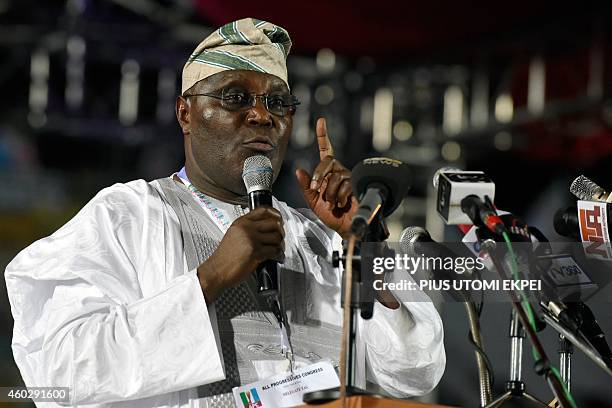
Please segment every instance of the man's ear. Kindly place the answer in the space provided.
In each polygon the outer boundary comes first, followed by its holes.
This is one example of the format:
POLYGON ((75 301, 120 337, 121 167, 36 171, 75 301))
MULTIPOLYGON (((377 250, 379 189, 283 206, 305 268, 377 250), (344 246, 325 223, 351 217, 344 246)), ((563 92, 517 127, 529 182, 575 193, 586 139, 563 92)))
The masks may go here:
POLYGON ((178 96, 176 100, 175 109, 176 116, 180 126, 184 135, 190 134, 191 126, 191 107, 190 103, 187 98, 182 96, 178 96))

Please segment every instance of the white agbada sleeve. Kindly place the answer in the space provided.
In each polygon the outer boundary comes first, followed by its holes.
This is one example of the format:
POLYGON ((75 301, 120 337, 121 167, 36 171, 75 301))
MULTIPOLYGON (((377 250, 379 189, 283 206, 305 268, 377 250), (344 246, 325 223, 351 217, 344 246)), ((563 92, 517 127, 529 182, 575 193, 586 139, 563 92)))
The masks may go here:
POLYGON ((411 302, 401 302, 401 307, 395 311, 375 302, 374 318, 370 320, 361 320, 363 340, 366 344, 367 364, 367 379, 379 385, 392 396, 400 398, 422 395, 432 391, 440 380, 444 372, 446 360, 443 338, 443 331, 441 319, 431 301, 415 301, 411 302))
MULTIPOLYGON (((432 391, 439 382, 444 372, 446 361, 443 337, 443 327, 441 319, 433 303, 425 293, 420 291, 391 292, 400 304, 399 309, 390 309, 375 300, 373 318, 368 320, 358 319, 358 342, 363 344, 366 359, 365 376, 367 381, 376 383, 385 391, 396 398, 405 398, 426 394, 432 391)), ((398 282, 403 279, 412 279, 409 275, 396 270, 388 280, 398 282)), ((335 233, 334 246, 341 249, 341 238, 335 233)))
POLYGON ((52 235, 36 242, 21 252, 6 268, 5 278, 15 324, 12 346, 16 362, 27 386, 61 386, 70 388, 70 404, 102 403, 143 398, 172 392, 224 379, 223 369, 208 311, 195 271, 187 271, 178 224, 173 211, 165 206, 155 189, 142 180, 118 184, 103 190, 86 205, 74 218, 52 235))

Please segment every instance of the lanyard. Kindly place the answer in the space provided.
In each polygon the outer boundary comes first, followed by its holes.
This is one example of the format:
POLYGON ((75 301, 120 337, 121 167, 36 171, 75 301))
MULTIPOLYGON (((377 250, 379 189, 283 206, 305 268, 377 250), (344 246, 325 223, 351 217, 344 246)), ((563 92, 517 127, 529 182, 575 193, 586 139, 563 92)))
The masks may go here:
MULTIPOLYGON (((229 228, 232 222, 226 211, 217 207, 210 198, 196 188, 189 180, 186 174, 184 166, 177 175, 181 181, 189 190, 209 216, 215 223, 224 235, 229 228)), ((287 330, 282 308, 278 296, 269 299, 269 304, 275 317, 279 324, 279 332, 283 354, 289 361, 291 373, 294 369, 294 359, 293 350, 287 330)))
POLYGON ((224 235, 226 233, 232 222, 226 211, 217 207, 210 198, 201 192, 189 181, 183 168, 180 172, 176 174, 184 185, 188 188, 197 201, 221 231, 224 235))
POLYGON ((283 313, 278 296, 273 298, 269 298, 269 304, 279 324, 279 332, 281 343, 282 352, 288 360, 290 365, 290 369, 293 374, 294 367, 294 358, 293 351, 289 336, 287 330, 283 313))

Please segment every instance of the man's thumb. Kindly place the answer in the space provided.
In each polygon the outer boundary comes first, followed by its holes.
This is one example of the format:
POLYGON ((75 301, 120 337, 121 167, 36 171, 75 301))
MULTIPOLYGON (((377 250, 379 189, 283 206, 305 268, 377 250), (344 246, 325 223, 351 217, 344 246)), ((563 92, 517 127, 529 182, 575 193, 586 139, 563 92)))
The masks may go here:
POLYGON ((302 191, 305 191, 309 189, 310 181, 311 181, 311 177, 305 169, 298 168, 295 173, 299 184, 302 191))
POLYGON ((308 172, 303 169, 297 169, 295 174, 303 194, 307 201, 311 202, 316 199, 317 191, 315 190, 311 190, 310 187, 311 177, 308 172))

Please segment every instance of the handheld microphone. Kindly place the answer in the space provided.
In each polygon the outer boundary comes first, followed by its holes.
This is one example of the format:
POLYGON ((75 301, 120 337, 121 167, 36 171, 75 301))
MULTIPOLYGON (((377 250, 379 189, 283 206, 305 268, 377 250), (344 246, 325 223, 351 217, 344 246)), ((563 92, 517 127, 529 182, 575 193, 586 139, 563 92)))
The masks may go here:
MULTIPOLYGON (((272 196, 271 187, 273 179, 273 171, 270 160, 266 156, 260 155, 256 155, 247 158, 244 163, 242 176, 249 198, 249 208, 252 210, 259 207, 272 207, 272 196)), ((265 296, 272 296, 278 294, 278 275, 277 262, 269 260, 259 265, 255 272, 255 276, 258 288, 258 293, 265 296)))
POLYGON ((369 158, 359 163, 352 169, 352 183, 353 189, 359 199, 359 207, 352 220, 351 231, 361 238, 365 235, 368 227, 379 213, 384 217, 390 215, 400 204, 410 187, 410 174, 408 166, 400 161, 387 158, 369 158))
POLYGON ((583 175, 580 175, 574 180, 570 186, 570 192, 581 200, 588 201, 612 202, 612 194, 608 193, 601 187, 583 175))

